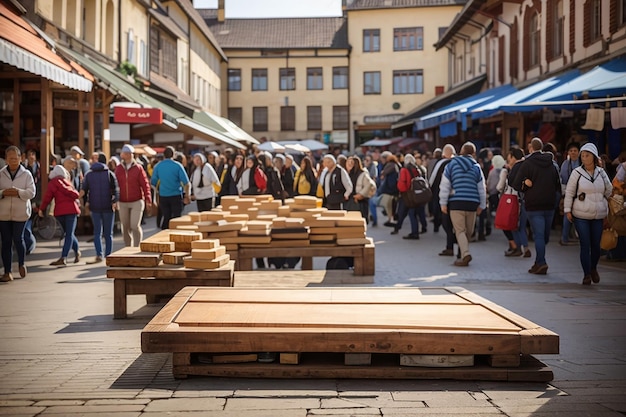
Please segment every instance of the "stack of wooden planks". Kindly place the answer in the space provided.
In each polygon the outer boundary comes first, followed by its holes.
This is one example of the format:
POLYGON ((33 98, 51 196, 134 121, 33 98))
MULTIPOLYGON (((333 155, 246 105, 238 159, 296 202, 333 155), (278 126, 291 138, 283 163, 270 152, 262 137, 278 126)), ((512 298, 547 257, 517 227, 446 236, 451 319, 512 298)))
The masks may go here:
POLYGON ((311 196, 299 196, 286 200, 284 206, 280 201, 272 200, 270 196, 262 195, 249 197, 226 196, 222 198, 222 205, 209 212, 194 213, 170 220, 170 229, 201 233, 203 238, 219 239, 228 252, 236 251, 240 248, 262 247, 267 248, 294 247, 305 247, 310 245, 329 246, 361 246, 373 244, 366 236, 367 229, 366 222, 359 212, 349 212, 341 210, 330 211, 320 207, 322 200, 311 196))

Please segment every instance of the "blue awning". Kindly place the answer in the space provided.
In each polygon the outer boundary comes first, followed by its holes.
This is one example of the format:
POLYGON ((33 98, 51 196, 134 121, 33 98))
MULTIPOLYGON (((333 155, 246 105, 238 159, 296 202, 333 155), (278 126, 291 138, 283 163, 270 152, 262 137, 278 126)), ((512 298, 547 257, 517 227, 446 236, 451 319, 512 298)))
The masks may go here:
POLYGON ((466 99, 445 107, 436 112, 420 118, 417 123, 418 130, 423 130, 435 127, 443 123, 453 121, 462 123, 462 129, 466 131, 467 125, 466 116, 468 112, 477 107, 486 104, 517 91, 511 84, 506 85, 490 89, 478 94, 471 96, 466 99))
POLYGON ((580 75, 580 71, 576 69, 567 72, 558 76, 551 77, 496 100, 491 101, 488 103, 479 105, 471 111, 472 119, 478 119, 492 116, 501 111, 503 106, 525 102, 529 101, 540 95, 565 83, 570 81, 580 75))
POLYGON ((518 112, 523 112, 539 110, 546 107, 556 107, 570 109, 581 108, 588 108, 590 104, 606 102, 610 103, 626 99, 626 56, 622 56, 595 67, 589 71, 553 89, 547 91, 527 101, 500 107, 503 111, 518 112))

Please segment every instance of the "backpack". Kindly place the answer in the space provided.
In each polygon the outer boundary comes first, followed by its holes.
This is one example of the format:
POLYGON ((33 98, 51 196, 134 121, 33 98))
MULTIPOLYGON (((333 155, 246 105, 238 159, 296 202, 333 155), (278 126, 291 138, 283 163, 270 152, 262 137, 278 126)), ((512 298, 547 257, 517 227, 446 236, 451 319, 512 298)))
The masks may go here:
POLYGON ((411 208, 415 208, 429 203, 432 198, 432 192, 426 179, 419 172, 415 173, 413 171, 411 175, 415 174, 411 180, 410 189, 406 192, 402 193, 402 198, 406 207, 411 208))

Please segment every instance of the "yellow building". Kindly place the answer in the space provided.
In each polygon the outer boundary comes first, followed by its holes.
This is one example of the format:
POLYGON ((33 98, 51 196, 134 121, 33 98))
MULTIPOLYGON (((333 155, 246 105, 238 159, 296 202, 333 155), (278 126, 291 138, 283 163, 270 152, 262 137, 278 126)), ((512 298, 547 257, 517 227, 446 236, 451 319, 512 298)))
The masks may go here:
POLYGON ((347 4, 348 38, 351 46, 350 63, 350 111, 351 123, 356 135, 355 146, 374 137, 391 137, 391 125, 412 109, 445 92, 448 88, 448 57, 446 51, 436 51, 434 45, 463 5, 464 1, 418 0, 407 1, 391 0, 355 0, 347 4))
POLYGON ((325 134, 330 141, 347 141, 349 126, 349 102, 347 25, 345 18, 259 19, 224 19, 224 3, 220 2, 221 9, 200 11, 228 58, 223 70, 228 85, 223 89, 222 102, 227 111, 228 118, 256 136, 275 141, 310 138, 322 139, 325 134))

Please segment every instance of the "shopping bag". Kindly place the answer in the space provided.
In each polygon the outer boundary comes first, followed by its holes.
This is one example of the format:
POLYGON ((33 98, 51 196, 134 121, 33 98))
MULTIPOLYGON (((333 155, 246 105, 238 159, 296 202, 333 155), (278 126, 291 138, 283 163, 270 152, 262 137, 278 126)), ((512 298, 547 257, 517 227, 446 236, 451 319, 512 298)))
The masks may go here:
POLYGON ((503 194, 499 202, 496 212, 495 223, 495 227, 502 230, 509 231, 518 229, 519 219, 519 201, 517 195, 511 194, 503 194))

